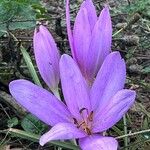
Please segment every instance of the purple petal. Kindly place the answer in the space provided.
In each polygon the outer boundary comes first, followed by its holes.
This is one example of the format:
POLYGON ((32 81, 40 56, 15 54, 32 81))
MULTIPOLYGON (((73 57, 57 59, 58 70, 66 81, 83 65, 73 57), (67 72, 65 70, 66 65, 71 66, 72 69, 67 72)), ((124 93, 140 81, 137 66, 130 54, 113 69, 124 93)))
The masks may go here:
POLYGON ((113 97, 110 101, 108 105, 99 113, 95 114, 93 128, 93 132, 100 132, 104 131, 108 129, 118 122, 128 110, 133 104, 135 99, 136 94, 135 91, 131 90, 129 90, 123 89, 125 90, 118 91, 113 97))
POLYGON ((91 79, 95 77, 101 66, 106 56, 111 52, 111 48, 112 32, 112 27, 111 20, 108 7, 105 7, 101 12, 101 13, 97 22, 96 23, 92 33, 92 36, 89 50, 87 59, 86 60, 87 69, 87 73, 89 77, 91 79))
POLYGON ((52 126, 60 122, 69 122, 71 121, 71 117, 69 112, 64 104, 61 102, 54 96, 49 92, 38 86, 26 80, 14 80, 16 81, 12 81, 9 85, 10 92, 12 95, 17 101, 19 103, 24 107, 30 112, 41 120, 47 124, 52 126))
POLYGON ((85 133, 81 131, 72 124, 68 123, 59 123, 57 124, 53 127, 52 128, 50 131, 41 136, 40 141, 40 145, 42 145, 42 146, 48 142, 52 140, 70 139, 81 138, 86 136, 86 134, 85 133))
POLYGON ((45 27, 41 25, 39 28, 39 30, 35 30, 33 41, 34 46, 34 50, 36 62, 41 75, 43 79, 50 88, 51 90, 55 90, 57 88, 59 81, 59 58, 60 58, 58 50, 56 46, 56 44, 52 36, 49 31, 45 27))
POLYGON ((126 69, 124 60, 123 59, 122 60, 119 52, 113 52, 107 56, 104 62, 99 71, 91 89, 91 101, 93 110, 97 108, 98 111, 101 111, 109 102, 109 101, 112 97, 112 96, 116 94, 116 92, 122 89, 123 89, 125 81, 126 75, 126 69))
POLYGON ((90 22, 91 31, 92 31, 94 27, 97 20, 96 10, 94 5, 93 4, 92 0, 86 0, 84 5, 86 6, 84 6, 86 9, 88 14, 89 24, 90 22))
POLYGON ((67 27, 67 31, 69 42, 71 49, 71 50, 73 57, 75 57, 74 52, 73 41, 73 37, 70 23, 70 15, 69 4, 69 0, 66 0, 66 19, 67 27))
POLYGON ((82 149, 83 150, 117 150, 118 144, 118 143, 114 138, 110 137, 105 137, 97 135, 91 135, 93 136, 86 137, 79 140, 79 144, 82 149))
POLYGON ((77 65, 73 59, 69 56, 67 55, 63 55, 60 60, 60 71, 61 81, 64 97, 68 107, 70 111, 75 117, 80 118, 80 114, 79 111, 84 108, 90 109, 90 104, 88 92, 88 88, 86 82, 81 73, 77 65))
MULTIPOLYGON (((86 66, 85 61, 88 58, 86 58, 88 54, 89 46, 91 39, 91 31, 89 22, 88 18, 88 14, 86 8, 84 8, 82 5, 79 11, 75 20, 74 28, 73 33, 74 49, 75 60, 76 60, 81 70, 85 77, 86 77, 86 71, 85 64, 86 66)), ((85 3, 81 4, 83 5, 85 3)))

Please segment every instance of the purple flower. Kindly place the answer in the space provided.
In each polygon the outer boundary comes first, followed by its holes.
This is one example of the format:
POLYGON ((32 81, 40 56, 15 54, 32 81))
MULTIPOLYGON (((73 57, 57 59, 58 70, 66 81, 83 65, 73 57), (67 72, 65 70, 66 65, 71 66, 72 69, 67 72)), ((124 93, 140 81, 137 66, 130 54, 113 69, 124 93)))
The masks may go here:
POLYGON ((82 3, 79 11, 77 14, 74 25, 73 32, 71 29, 70 23, 69 4, 69 0, 67 0, 66 7, 66 14, 67 28, 68 36, 72 54, 86 80, 90 83, 92 83, 100 68, 105 58, 111 51, 112 30, 111 18, 110 17, 109 10, 107 6, 102 10, 99 17, 97 19, 96 11, 94 6, 92 2, 92 0, 86 0, 82 3))
POLYGON ((52 36, 48 30, 47 29, 47 28, 41 25, 38 30, 35 30, 34 35, 33 41, 35 57, 36 62, 40 73, 43 79, 49 87, 53 92, 56 90, 57 90, 59 81, 59 61, 60 57, 59 52, 57 48, 56 44, 52 36))
POLYGON ((110 128, 119 121, 132 105, 135 99, 135 91, 126 89, 123 89, 125 81, 126 75, 126 69, 124 60, 120 56, 119 52, 113 52, 107 56, 103 63, 91 88, 90 89, 81 73, 77 64, 71 57, 67 55, 63 55, 60 60, 60 74, 63 93, 66 105, 49 92, 38 86, 28 81, 24 80, 20 80, 12 81, 9 86, 11 93, 16 100, 29 111, 40 119, 47 124, 53 126, 48 132, 41 136, 40 140, 40 144, 43 145, 49 141, 53 140, 70 139, 79 139, 79 144, 82 150, 97 150, 101 149, 106 150, 117 150, 118 143, 114 138, 102 136, 102 132, 103 132, 110 128))

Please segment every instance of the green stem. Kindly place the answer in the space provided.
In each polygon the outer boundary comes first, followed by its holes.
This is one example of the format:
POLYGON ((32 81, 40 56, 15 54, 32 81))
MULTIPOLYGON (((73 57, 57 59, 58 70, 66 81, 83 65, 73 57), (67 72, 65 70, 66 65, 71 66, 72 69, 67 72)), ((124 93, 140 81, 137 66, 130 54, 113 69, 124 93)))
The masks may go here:
POLYGON ((122 132, 118 127, 114 126, 112 128, 115 132, 121 136, 123 133, 122 132))
POLYGON ((56 97, 60 100, 61 100, 59 92, 59 89, 57 88, 53 90, 51 90, 56 97))
MULTIPOLYGON (((124 130, 124 134, 127 134, 127 124, 126 115, 124 115, 123 118, 124 130)), ((128 137, 124 137, 124 141, 125 147, 129 146, 128 145, 128 137)), ((124 149, 127 150, 126 148, 124 149)))
POLYGON ((145 133, 150 132, 150 129, 146 129, 148 130, 144 130, 132 133, 127 134, 120 136, 116 137, 116 139, 119 139, 132 136, 145 133))
POLYGON ((114 33, 112 36, 113 38, 115 36, 124 30, 124 28, 121 28, 121 29, 114 33))

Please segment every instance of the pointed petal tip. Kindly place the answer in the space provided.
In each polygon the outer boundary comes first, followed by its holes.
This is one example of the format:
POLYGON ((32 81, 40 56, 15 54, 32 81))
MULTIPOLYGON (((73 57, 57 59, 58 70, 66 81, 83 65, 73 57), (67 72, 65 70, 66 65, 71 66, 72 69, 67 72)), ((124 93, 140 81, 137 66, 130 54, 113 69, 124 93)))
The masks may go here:
POLYGON ((35 26, 34 33, 34 37, 38 32, 38 31, 36 27, 35 26))
POLYGON ((39 30, 42 30, 40 31, 44 30, 48 30, 46 26, 42 25, 39 26, 39 30))
POLYGON ((110 11, 109 6, 108 4, 105 4, 102 10, 103 11, 107 13, 109 13, 109 9, 110 11))
POLYGON ((50 34, 50 33, 47 27, 43 25, 39 25, 36 29, 35 27, 34 35, 37 35, 38 33, 45 34, 50 34))
POLYGON ((117 55, 120 55, 120 52, 116 51, 113 52, 109 54, 117 55))
MULTIPOLYGON (((112 26, 110 12, 109 10, 109 6, 107 5, 105 5, 100 14, 99 19, 102 18, 106 21, 105 22, 109 23, 109 26, 112 26)), ((109 27, 111 29, 112 31, 112 27, 111 28, 109 27)))
POLYGON ((60 59, 60 63, 61 65, 62 61, 65 61, 67 59, 72 59, 72 57, 66 54, 63 54, 60 59))
POLYGON ((64 53, 61 57, 61 59, 63 59, 67 57, 71 57, 69 55, 65 54, 64 53))
POLYGON ((44 25, 40 25, 36 27, 34 31, 34 35, 35 35, 43 30, 47 30, 47 29, 44 25))
POLYGON ((136 91, 127 89, 124 90, 129 93, 129 97, 131 97, 131 101, 134 102, 136 97, 136 91))
POLYGON ((107 4, 105 4, 103 9, 105 9, 109 10, 109 5, 107 4))
POLYGON ((47 143, 45 141, 44 143, 42 136, 39 141, 39 143, 42 147, 43 146, 47 143))
POLYGON ((132 90, 132 92, 134 96, 135 98, 136 96, 136 91, 132 90))
POLYGON ((96 114, 93 122, 96 123, 93 126, 93 132, 102 132, 107 130, 117 123, 123 116, 133 105, 135 100, 136 94, 137 93, 133 90, 123 89, 119 91, 111 98, 111 100, 107 106, 106 106, 104 111, 101 114, 99 113, 96 114))
POLYGON ((122 89, 122 91, 121 89, 122 93, 126 94, 128 98, 129 97, 132 97, 134 99, 136 96, 136 91, 128 89, 122 89))
POLYGON ((101 107, 107 104, 105 103, 108 103, 111 97, 119 90, 123 89, 126 77, 126 68, 124 60, 121 57, 120 53, 116 51, 109 54, 105 59, 98 73, 91 90, 92 107, 96 109, 98 107, 99 107, 99 111, 103 108, 101 107), (99 102, 98 100, 100 96, 101 98, 101 100, 99 102), (107 83, 109 84, 106 84, 107 83))
POLYGON ((116 51, 112 52, 106 57, 115 57, 117 59, 122 59, 120 52, 116 51))

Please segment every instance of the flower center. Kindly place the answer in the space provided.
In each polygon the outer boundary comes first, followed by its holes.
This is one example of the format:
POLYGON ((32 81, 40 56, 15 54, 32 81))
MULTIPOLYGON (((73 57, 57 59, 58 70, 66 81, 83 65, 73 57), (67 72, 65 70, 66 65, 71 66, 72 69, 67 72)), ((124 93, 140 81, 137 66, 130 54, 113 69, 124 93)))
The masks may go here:
POLYGON ((93 111, 92 111, 89 113, 87 108, 82 108, 80 111, 80 113, 82 118, 83 119, 79 121, 75 118, 73 118, 74 122, 74 124, 78 127, 76 128, 81 128, 83 130, 89 135, 93 134, 92 133, 92 127, 93 115, 93 111))

